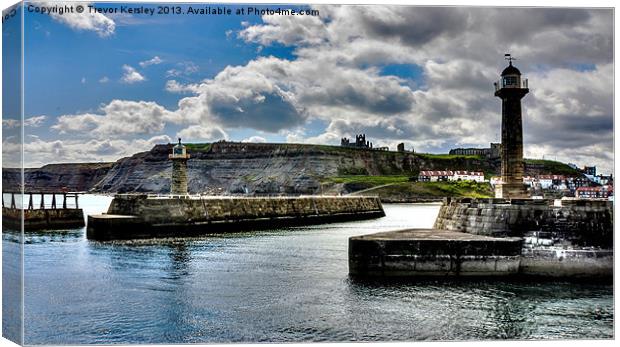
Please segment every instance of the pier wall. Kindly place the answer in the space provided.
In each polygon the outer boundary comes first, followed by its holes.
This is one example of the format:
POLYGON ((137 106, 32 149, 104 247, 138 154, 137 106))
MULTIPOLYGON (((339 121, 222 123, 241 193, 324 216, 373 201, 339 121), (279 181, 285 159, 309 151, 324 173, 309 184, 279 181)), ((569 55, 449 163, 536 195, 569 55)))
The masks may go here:
POLYGON ((500 199, 454 199, 446 198, 440 210, 434 228, 498 237, 523 237, 534 231, 549 234, 545 237, 550 239, 561 240, 568 244, 580 246, 592 246, 606 248, 613 248, 613 204, 608 201, 562 200, 562 206, 555 206, 553 200, 514 199, 510 200, 500 199))
POLYGON ((117 239, 178 236, 257 229, 273 228, 296 225, 304 225, 351 220, 360 220, 385 216, 379 197, 334 197, 324 196, 292 197, 242 197, 156 196, 125 194, 119 194, 113 200, 106 215, 96 216, 89 216, 87 238, 106 240, 117 239))
POLYGON ((363 277, 426 277, 443 276, 466 277, 523 276, 553 279, 612 279, 614 262, 612 249, 582 248, 567 248, 527 243, 521 238, 497 238, 452 231, 429 229, 410 229, 357 236, 349 238, 349 273, 354 276, 363 277))
POLYGON ((82 209, 23 209, 9 208, 3 207, 2 216, 3 228, 15 230, 21 230, 22 216, 22 210, 24 215, 24 230, 66 229, 84 227, 85 223, 82 209))
POLYGON ((351 237, 349 241, 349 273, 354 276, 367 277, 411 277, 458 276, 462 277, 479 276, 502 276, 513 275, 519 273, 520 254, 523 241, 519 238, 495 238, 442 230, 422 229, 409 229, 351 237))

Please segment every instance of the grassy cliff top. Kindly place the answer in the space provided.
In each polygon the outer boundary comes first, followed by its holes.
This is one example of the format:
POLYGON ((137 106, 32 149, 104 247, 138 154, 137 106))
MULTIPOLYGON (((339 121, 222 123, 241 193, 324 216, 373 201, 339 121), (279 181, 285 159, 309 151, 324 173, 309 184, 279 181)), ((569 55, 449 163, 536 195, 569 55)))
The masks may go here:
MULTIPOLYGON (((487 178, 499 173, 489 172, 489 168, 492 161, 483 156, 473 155, 459 155, 405 152, 369 150, 333 145, 310 144, 288 143, 252 143, 230 142, 217 142, 213 143, 184 143, 190 153, 193 152, 207 153, 213 150, 215 146, 240 146, 252 149, 261 152, 267 150, 271 147, 275 149, 300 150, 311 152, 321 152, 332 155, 371 152, 375 157, 379 157, 383 156, 390 157, 397 155, 408 155, 416 157, 427 163, 434 163, 436 167, 441 167, 450 170, 453 166, 458 167, 465 166, 472 170, 479 170, 484 171, 487 178), (481 163, 483 167, 478 167, 481 163)), ((531 159, 525 159, 526 166, 534 171, 543 174, 555 174, 573 176, 580 176, 581 172, 563 163, 551 160, 531 159)), ((421 170, 427 168, 421 167, 421 170)))
POLYGON ((566 164, 559 162, 550 160, 536 159, 525 159, 526 166, 531 166, 540 167, 540 170, 546 173, 552 174, 572 176, 579 176, 583 174, 579 171, 571 167, 566 164))
POLYGON ((409 200, 417 198, 432 198, 455 197, 486 198, 493 197, 494 193, 489 183, 479 183, 471 181, 454 181, 452 182, 402 182, 384 185, 379 185, 374 188, 367 189, 359 192, 360 194, 377 195, 382 199, 393 200, 409 200))

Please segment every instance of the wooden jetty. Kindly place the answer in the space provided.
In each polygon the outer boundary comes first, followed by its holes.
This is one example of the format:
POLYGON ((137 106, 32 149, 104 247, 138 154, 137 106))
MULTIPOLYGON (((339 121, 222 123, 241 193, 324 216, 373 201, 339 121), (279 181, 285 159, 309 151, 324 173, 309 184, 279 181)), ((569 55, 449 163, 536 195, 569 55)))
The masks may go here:
POLYGON ((13 192, 2 192, 2 214, 3 230, 12 230, 19 231, 23 229, 27 231, 40 230, 67 229, 84 227, 85 223, 83 211, 79 206, 79 197, 80 193, 74 192, 13 192), (35 204, 35 198, 40 200, 35 204), (5 197, 10 200, 5 202, 5 197), (6 196, 10 195, 10 199, 6 196))

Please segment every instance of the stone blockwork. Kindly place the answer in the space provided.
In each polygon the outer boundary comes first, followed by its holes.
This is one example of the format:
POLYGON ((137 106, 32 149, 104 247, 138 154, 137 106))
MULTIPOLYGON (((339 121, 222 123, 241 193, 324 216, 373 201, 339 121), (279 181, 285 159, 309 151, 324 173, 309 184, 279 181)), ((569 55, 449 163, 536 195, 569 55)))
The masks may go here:
POLYGON ((182 195, 187 195, 188 193, 187 163, 187 159, 173 159, 173 163, 171 179, 171 194, 182 195))
POLYGON ((592 246, 611 249, 613 245, 612 203, 607 201, 561 200, 561 206, 556 206, 552 200, 514 199, 510 200, 500 199, 454 199, 446 198, 441 208, 437 219, 433 228, 464 232, 473 234, 500 237, 523 237, 532 232, 542 232, 547 233, 549 238, 578 246, 592 246))
POLYGON ((13 230, 21 230, 22 214, 23 210, 24 230, 29 231, 36 230, 59 229, 79 228, 85 226, 84 215, 82 209, 35 209, 31 210, 25 209, 24 210, 7 208, 3 208, 2 215, 3 229, 6 228, 13 230))
POLYGON ((159 197, 142 194, 119 194, 113 200, 105 216, 89 216, 87 238, 108 240, 134 238, 180 236, 253 229, 276 228, 281 226, 315 224, 335 221, 356 220, 381 217, 385 215, 379 197, 332 197, 328 196, 286 197, 217 197, 195 196, 179 197, 163 196, 159 197), (135 217, 123 228, 124 223, 129 222, 127 216, 135 217), (120 221, 114 220, 117 215, 120 221))
POLYGON ((354 276, 369 277, 379 276, 392 277, 445 276, 504 276, 517 274, 519 270, 520 254, 522 243, 521 238, 496 238, 443 230, 423 229, 408 229, 353 237, 349 238, 349 273, 354 276))

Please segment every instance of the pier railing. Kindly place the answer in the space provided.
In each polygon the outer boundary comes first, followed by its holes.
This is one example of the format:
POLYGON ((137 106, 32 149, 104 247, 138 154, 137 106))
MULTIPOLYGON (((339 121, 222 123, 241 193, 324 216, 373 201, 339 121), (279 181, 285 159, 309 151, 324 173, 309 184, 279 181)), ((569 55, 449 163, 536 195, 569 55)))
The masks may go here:
POLYGON ((78 200, 80 193, 72 192, 51 193, 43 192, 25 192, 22 196, 22 192, 2 192, 2 208, 22 209, 21 208, 30 210, 37 209, 79 209, 79 200, 78 200))

